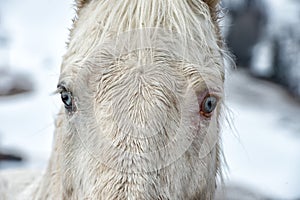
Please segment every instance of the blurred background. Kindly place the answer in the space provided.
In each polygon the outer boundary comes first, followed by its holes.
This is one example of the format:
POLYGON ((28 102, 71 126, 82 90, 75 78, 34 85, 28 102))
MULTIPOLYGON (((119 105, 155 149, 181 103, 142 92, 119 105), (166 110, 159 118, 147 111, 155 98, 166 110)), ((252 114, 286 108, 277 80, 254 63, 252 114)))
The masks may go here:
MULTIPOLYGON (((254 199, 262 198, 279 199, 300 199, 300 0, 223 0, 224 14, 222 21, 222 30, 230 50, 235 56, 237 68, 228 70, 226 85, 226 99, 230 117, 230 125, 225 125, 222 135, 224 151, 228 166, 226 172, 225 183, 232 186, 239 185, 254 193, 249 195, 254 199)), ((71 26, 71 20, 75 14, 72 0, 65 1, 57 0, 0 0, 0 170, 18 168, 45 169, 50 153, 54 128, 54 120, 60 106, 60 97, 51 95, 56 88, 62 55, 65 51, 65 43, 68 37, 68 30, 71 26)))

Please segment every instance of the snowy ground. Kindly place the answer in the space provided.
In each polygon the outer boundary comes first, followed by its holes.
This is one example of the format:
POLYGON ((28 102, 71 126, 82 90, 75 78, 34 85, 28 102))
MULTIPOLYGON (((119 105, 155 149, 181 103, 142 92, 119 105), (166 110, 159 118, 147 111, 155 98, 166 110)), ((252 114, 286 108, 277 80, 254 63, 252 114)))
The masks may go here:
MULTIPOLYGON (((9 34, 11 41, 9 46, 10 52, 10 62, 11 70, 24 71, 31 76, 36 87, 34 92, 15 97, 0 98, 0 148, 17 150, 26 156, 26 161, 21 165, 1 164, 1 168, 15 167, 44 168, 48 159, 51 148, 54 119, 60 104, 60 96, 50 96, 51 92, 55 90, 59 72, 59 67, 63 53, 72 16, 74 13, 71 6, 72 1, 48 0, 31 0, 21 1, 13 0, 0 1, 0 8, 1 24, 9 34)), ((264 81, 254 79, 250 77, 243 71, 235 71, 228 74, 227 93, 228 106, 232 112, 233 129, 226 128, 223 134, 224 148, 229 168, 228 181, 241 184, 274 198, 287 199, 293 199, 300 196, 300 104, 298 103, 279 87, 264 81)))
POLYGON ((55 91, 59 73, 61 58, 65 51, 65 43, 68 37, 68 29, 71 25, 71 20, 74 14, 72 3, 74 1, 46 0, 28 0, 24 1, 12 0, 4 0, 0 2, 0 31, 7 33, 9 41, 8 47, 9 51, 8 65, 12 71, 25 73, 32 78, 33 83, 35 83, 35 91, 29 94, 25 94, 15 97, 0 98, 0 147, 11 150, 20 149, 27 158, 25 166, 41 168, 44 167, 49 156, 51 146, 54 120, 60 104, 58 96, 51 96, 51 92, 55 91))
POLYGON ((285 199, 292 199, 300 196, 300 111, 300 103, 295 100, 280 87, 262 80, 253 79, 243 71, 231 72, 228 78, 227 86, 228 106, 231 110, 233 128, 227 128, 223 134, 223 138, 225 154, 229 167, 229 180, 237 183, 241 183, 258 190, 271 197, 285 199))

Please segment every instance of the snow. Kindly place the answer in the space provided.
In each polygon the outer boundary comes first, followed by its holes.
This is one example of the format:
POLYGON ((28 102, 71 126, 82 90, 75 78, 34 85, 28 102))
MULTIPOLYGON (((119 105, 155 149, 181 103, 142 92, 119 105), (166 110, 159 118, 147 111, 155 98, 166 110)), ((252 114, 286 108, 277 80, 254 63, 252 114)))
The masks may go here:
POLYGON ((7 32, 10 33, 10 61, 12 66, 17 67, 23 67, 26 69, 30 66, 38 66, 51 59, 56 64, 58 69, 60 61, 65 49, 65 43, 67 38, 68 30, 67 28, 70 27, 72 15, 73 15, 72 2, 71 0, 62 2, 58 0, 40 0, 42 1, 32 0, 21 1, 15 0, 7 0, 0 4, 1 8, 1 19, 2 25, 7 32))
MULTIPOLYGON (((13 97, 0 98, 0 148, 5 149, 19 149, 26 158, 26 162, 22 165, 4 165, 0 167, 22 167, 44 169, 51 151, 55 117, 61 104, 59 96, 50 95, 56 88, 61 58, 65 50, 65 42, 68 36, 68 32, 74 12, 71 5, 73 1, 47 0, 31 0, 23 1, 11 0, 0 3, 1 25, 9 34, 10 41, 9 46, 11 71, 24 71, 29 74, 36 86, 34 92, 13 97)), ((227 79, 227 106, 232 110, 232 122, 235 128, 231 129, 227 127, 223 132, 224 149, 229 169, 227 181, 245 185, 270 197, 285 199, 300 198, 300 126, 299 122, 300 116, 300 105, 281 88, 270 83, 253 79, 243 71, 231 71, 227 79)))
POLYGON ((267 10, 269 13, 269 15, 271 22, 269 23, 276 26, 272 28, 282 28, 281 25, 295 23, 299 22, 299 5, 296 5, 300 3, 299 2, 298 0, 264 0, 267 4, 267 10))
MULTIPOLYGON (((14 72, 24 72, 28 74, 35 86, 33 93, 23 94, 16 97, 5 97, 0 98, 0 147, 5 150, 7 149, 15 151, 19 149, 26 158, 26 162, 20 167, 37 168, 41 169, 45 167, 50 153, 52 142, 52 135, 54 128, 54 124, 55 116, 60 106, 59 97, 50 96, 56 88, 61 60, 61 58, 65 50, 65 43, 68 37, 68 29, 71 25, 71 20, 74 14, 72 7, 72 1, 48 0, 30 0, 24 1, 10 0, 10 1, 0 1, 0 25, 9 35, 9 62, 10 70, 14 72)), ((2 168, 7 165, 1 165, 2 168)))
POLYGON ((273 46, 274 44, 269 39, 265 38, 265 39, 254 46, 252 55, 253 57, 252 56, 250 67, 251 65, 251 70, 255 75, 263 77, 271 77, 274 72, 272 67, 274 55, 273 49, 274 47, 273 46))
MULTIPOLYGON (((228 27, 231 23, 230 19, 226 19, 233 16, 238 17, 242 17, 241 11, 236 11, 239 9, 245 9, 246 3, 250 3, 251 7, 249 13, 252 8, 252 17, 248 16, 253 20, 258 20, 259 18, 257 12, 264 12, 265 20, 260 19, 260 22, 262 30, 258 42, 255 47, 250 49, 252 56, 250 66, 252 74, 253 74, 259 77, 270 78, 279 83, 286 86, 294 95, 300 96, 300 30, 299 26, 300 20, 300 0, 261 0, 263 1, 255 0, 239 1, 239 3, 234 0, 224 0, 225 6, 227 6, 229 10, 233 11, 230 17, 224 17, 228 22, 224 25, 226 34, 228 31, 228 27)), ((251 31, 251 26, 247 27, 251 31)))
POLYGON ((299 122, 300 116, 300 103, 291 98, 282 88, 266 82, 257 80, 250 77, 243 72, 231 72, 227 85, 228 93, 228 106, 234 115, 233 122, 235 129, 226 129, 223 134, 224 149, 226 158, 229 166, 229 177, 231 181, 249 185, 258 189, 268 196, 276 198, 295 198, 300 196, 299 185, 300 187, 300 126, 299 122))

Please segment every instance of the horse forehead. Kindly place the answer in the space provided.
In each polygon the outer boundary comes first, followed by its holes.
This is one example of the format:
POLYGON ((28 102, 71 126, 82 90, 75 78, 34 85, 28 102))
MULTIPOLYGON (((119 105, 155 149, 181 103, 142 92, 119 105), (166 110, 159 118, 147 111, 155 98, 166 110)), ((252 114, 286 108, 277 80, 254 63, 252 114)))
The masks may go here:
POLYGON ((171 118, 171 116, 177 118, 180 114, 179 107, 182 101, 186 87, 186 80, 182 73, 180 73, 179 69, 168 62, 152 62, 150 58, 144 58, 144 61, 136 60, 138 58, 132 58, 120 61, 107 68, 100 80, 94 79, 92 80, 96 86, 96 110, 102 115, 97 117, 101 117, 105 122, 109 119, 114 120, 118 127, 122 127, 124 123, 131 131, 130 124, 137 129, 137 124, 143 124, 144 128, 148 128, 150 133, 152 129, 159 129, 159 127, 163 127, 164 121, 171 118))
POLYGON ((135 98, 143 97, 145 99, 150 99, 156 96, 167 96, 171 98, 169 95, 176 92, 181 93, 186 84, 186 80, 179 66, 165 59, 159 58, 155 58, 151 56, 152 52, 146 51, 141 52, 139 51, 127 55, 116 60, 112 65, 105 67, 99 67, 99 75, 101 76, 100 80, 95 78, 92 80, 98 87, 98 97, 104 96, 103 97, 109 96, 112 98, 120 95, 124 98, 129 97, 133 100, 132 95, 135 98))
POLYGON ((87 69, 91 72, 90 77, 91 83, 96 85, 97 99, 112 99, 116 96, 121 95, 125 92, 125 96, 146 96, 149 98, 156 96, 163 95, 167 96, 171 93, 177 93, 177 95, 182 95, 184 89, 188 84, 197 85, 207 85, 210 78, 221 85, 222 80, 221 76, 216 76, 216 71, 222 71, 221 66, 216 64, 220 60, 215 60, 209 55, 205 53, 199 53, 193 58, 194 52, 190 52, 178 48, 177 40, 171 44, 165 44, 165 42, 159 42, 151 46, 145 42, 144 46, 139 43, 133 46, 122 46, 118 47, 115 43, 109 43, 96 50, 86 63, 87 69))
POLYGON ((198 42, 194 39, 187 38, 186 36, 181 34, 160 28, 146 28, 142 30, 134 30, 123 33, 116 36, 112 33, 112 37, 108 38, 103 41, 91 46, 87 44, 79 47, 79 50, 70 50, 73 48, 78 47, 78 45, 71 48, 66 55, 62 67, 63 71, 69 68, 73 68, 74 64, 85 65, 84 62, 88 62, 93 65, 97 64, 99 66, 106 66, 110 65, 117 60, 120 61, 128 59, 132 61, 136 61, 139 65, 148 64, 147 62, 158 62, 168 60, 168 62, 173 61, 180 61, 184 60, 188 62, 195 63, 201 65, 205 65, 208 60, 218 63, 221 63, 221 56, 219 47, 215 44, 211 44, 210 42, 204 41, 204 38, 201 39, 197 38, 198 42))

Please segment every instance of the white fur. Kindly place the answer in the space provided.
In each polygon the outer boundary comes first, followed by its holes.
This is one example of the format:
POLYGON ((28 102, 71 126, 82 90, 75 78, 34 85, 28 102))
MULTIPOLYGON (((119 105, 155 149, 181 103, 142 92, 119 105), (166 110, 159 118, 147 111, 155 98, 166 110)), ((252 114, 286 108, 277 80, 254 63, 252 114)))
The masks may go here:
POLYGON ((212 19, 208 5, 200 0, 158 0, 148 1, 134 0, 112 1, 98 1, 94 0, 82 7, 78 12, 78 20, 75 21, 67 51, 61 67, 60 82, 72 92, 77 111, 69 113, 63 109, 58 116, 54 138, 54 147, 48 167, 44 175, 19 195, 19 199, 212 199, 216 186, 216 179, 220 164, 220 155, 219 126, 223 94, 223 79, 224 75, 222 50, 219 45, 216 23, 212 19), (199 98, 207 91, 219 97, 219 104, 210 119, 200 115, 199 98))

